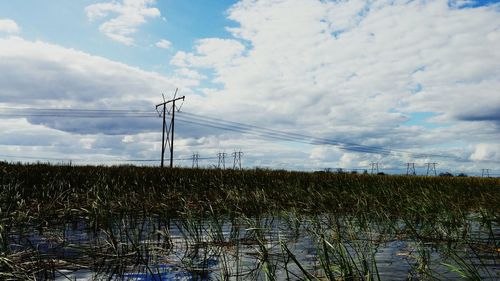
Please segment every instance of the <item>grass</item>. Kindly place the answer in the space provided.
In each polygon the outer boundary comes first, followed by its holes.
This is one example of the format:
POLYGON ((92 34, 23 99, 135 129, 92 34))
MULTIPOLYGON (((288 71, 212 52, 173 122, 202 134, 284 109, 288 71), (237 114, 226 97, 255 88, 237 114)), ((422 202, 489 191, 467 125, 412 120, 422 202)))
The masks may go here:
POLYGON ((444 212, 461 215, 461 211, 497 210, 500 183, 498 179, 384 176, 291 172, 260 170, 238 171, 231 170, 163 169, 144 167, 87 167, 36 165, 1 165, 0 181, 3 190, 0 200, 2 211, 20 218, 48 214, 52 217, 92 216, 98 218, 101 210, 114 213, 129 211, 142 211, 169 215, 183 215, 183 211, 189 209, 191 214, 207 214, 212 209, 221 213, 243 213, 251 215, 284 210, 299 209, 307 213, 337 212, 374 214, 378 210, 383 209, 386 215, 399 216, 407 214, 419 214, 423 217, 444 212))
POLYGON ((133 267, 156 280, 166 278, 157 265, 172 264, 199 279, 241 280, 318 279, 341 280, 384 280, 384 273, 376 256, 392 241, 403 241, 410 248, 406 260, 410 267, 408 278, 426 279, 471 278, 495 278, 494 265, 499 262, 500 179, 399 176, 389 176, 294 172, 263 170, 177 169, 124 166, 113 167, 30 165, 0 163, 0 270, 3 279, 51 279, 63 270, 89 269, 99 277, 123 278, 133 267), (310 241, 307 250, 298 246, 302 240, 310 241), (73 242, 75 233, 80 233, 84 238, 73 242), (45 240, 36 241, 35 236, 45 240))

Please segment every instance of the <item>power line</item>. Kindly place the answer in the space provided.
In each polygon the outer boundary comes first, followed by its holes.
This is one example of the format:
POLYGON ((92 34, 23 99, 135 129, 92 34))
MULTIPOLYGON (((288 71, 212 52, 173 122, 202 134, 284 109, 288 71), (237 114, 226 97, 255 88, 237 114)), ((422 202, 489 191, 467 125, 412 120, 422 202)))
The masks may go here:
MULTIPOLYGON (((200 120, 188 118, 189 119, 179 119, 183 122, 199 125, 230 131, 274 139, 285 141, 297 142, 311 145, 329 144, 336 145, 340 146, 342 144, 333 142, 319 141, 314 139, 314 137, 308 136, 310 137, 303 136, 299 138, 293 136, 293 133, 288 133, 282 132, 276 133, 271 130, 271 132, 267 132, 262 130, 253 130, 247 127, 232 125, 228 125, 221 123, 210 123, 210 121, 204 120, 200 120)), ((375 151, 370 149, 351 146, 352 147, 340 147, 341 149, 362 152, 375 153, 375 151)), ((381 153, 383 152, 379 151, 381 153)))
MULTIPOLYGON (((42 160, 49 160, 66 161, 70 163, 74 162, 78 163, 93 162, 108 163, 131 162, 154 162, 156 163, 162 161, 159 159, 92 159, 70 158, 46 157, 34 156, 30 156, 8 155, 0 154, 0 157, 9 158, 19 159, 42 160)), ((367 171, 367 168, 328 168, 329 171, 335 170, 352 171, 367 171)), ((186 157, 184 158, 174 158, 175 161, 192 161, 194 157, 186 157)), ((403 171, 407 169, 399 168, 387 168, 383 168, 384 171, 403 171)), ((219 157, 199 157, 198 155, 197 160, 210 160, 219 159, 219 157)), ((428 163, 423 167, 431 166, 429 173, 430 175, 436 168, 431 165, 435 163, 428 163)), ((489 173, 488 176, 491 177, 496 177, 500 176, 500 174, 496 173, 490 173, 491 169, 487 169, 489 173)), ((472 173, 474 175, 483 177, 486 175, 482 174, 472 173)), ((280 165, 288 165, 291 163, 280 163, 280 165)), ((237 166, 239 166, 238 159, 237 161, 237 166)), ((375 170, 376 172, 376 165, 375 170)), ((234 152, 233 155, 234 158, 234 152)))
POLYGON ((47 112, 45 113, 56 112, 69 112, 96 113, 94 112, 101 113, 155 113, 151 110, 131 109, 92 109, 70 108, 44 108, 22 107, 0 107, 0 111, 1 110, 7 113, 12 112, 16 112, 21 110, 27 112, 25 111, 29 111, 38 113, 47 112))
MULTIPOLYGON (((302 142, 308 144, 323 144, 344 145, 347 150, 362 152, 375 153, 374 148, 358 144, 334 141, 325 139, 315 138, 315 137, 279 131, 275 130, 242 123, 234 122, 206 116, 189 113, 187 113, 187 120, 183 120, 189 123, 207 126, 225 130, 230 130, 248 134, 252 130, 258 132, 262 137, 267 135, 281 140, 298 142, 297 137, 302 138, 302 142)), ((28 116, 32 117, 36 116, 41 117, 68 117, 91 118, 140 117, 150 117, 154 116, 153 112, 134 110, 128 112, 125 110, 93 110, 87 109, 83 110, 77 109, 32 109, 36 112, 23 114, 15 113, 3 113, 3 116, 7 116, 24 117, 28 116), (136 115, 146 113, 149 115, 136 115)), ((389 153, 390 151, 377 148, 379 153, 389 153)))
MULTIPOLYGON (((160 162, 160 159, 95 159, 89 160, 91 159, 73 158, 65 158, 51 157, 29 156, 9 155, 5 155, 1 154, 0 157, 9 158, 21 159, 40 160, 56 160, 65 161, 86 162, 90 162, 94 161, 99 162, 160 162)), ((216 157, 198 157, 198 160, 211 160, 216 159, 216 157)), ((174 158, 174 160, 179 161, 183 161, 192 160, 192 158, 174 158)))
MULTIPOLYGON (((199 118, 181 118, 182 122, 184 122, 231 131, 260 136, 286 141, 290 141, 315 145, 333 145, 339 147, 339 149, 350 151, 376 154, 387 155, 398 153, 404 153, 415 158, 426 158, 430 157, 460 159, 456 157, 448 155, 430 154, 416 153, 402 150, 386 149, 379 147, 370 146, 347 142, 317 137, 294 133, 290 133, 241 123, 228 121, 218 122, 212 122, 206 119, 211 117, 204 116, 203 119, 199 118), (251 129, 255 127, 255 131, 251 129)), ((194 115, 191 112, 186 114, 194 115)))
POLYGON ((350 146, 351 149, 373 149, 377 148, 380 152, 384 152, 383 149, 382 148, 372 147, 367 146, 358 144, 329 139, 321 138, 295 133, 281 131, 243 123, 231 121, 224 120, 217 118, 200 115, 184 112, 183 115, 188 115, 190 120, 195 120, 207 123, 208 122, 226 126, 230 128, 234 128, 239 131, 249 131, 280 138, 284 140, 288 140, 295 141, 300 140, 304 141, 308 144, 326 144, 350 146))
MULTIPOLYGON (((364 145, 356 143, 333 139, 316 137, 309 135, 281 131, 243 123, 224 120, 223 119, 185 112, 179 112, 179 121, 187 123, 229 131, 268 138, 283 141, 287 141, 312 145, 333 145, 343 150, 364 153, 376 154, 388 156, 388 155, 402 153, 415 158, 445 158, 458 161, 469 161, 469 159, 461 158, 457 156, 431 153, 417 153, 405 150, 364 145)), ((33 117, 67 117, 90 118, 144 118, 156 116, 153 111, 138 110, 110 109, 53 109, 31 108, 0 108, 0 116, 20 117, 24 117, 28 116, 33 117), (21 109, 33 111, 30 113, 17 113, 16 111, 21 109), (2 110, 7 110, 7 113, 2 113, 2 110)))
MULTIPOLYGON (((449 157, 449 156, 430 154, 418 154, 411 152, 399 150, 391 150, 378 147, 369 146, 353 143, 344 142, 328 139, 319 138, 293 133, 289 133, 241 123, 223 120, 222 119, 187 113, 192 117, 182 121, 189 123, 237 132, 255 135, 281 140, 316 145, 328 144, 336 146, 343 150, 366 153, 374 153, 384 155, 388 155, 392 153, 399 152, 409 154, 417 158, 426 158, 431 156, 438 157, 449 157), (207 118, 213 121, 206 121, 207 118)), ((90 115, 87 113, 95 111, 93 110, 64 109, 56 111, 84 111, 85 115, 71 115, 73 117, 93 117, 97 118, 128 117, 151 117, 148 115, 139 115, 135 116, 129 115, 116 115, 117 112, 123 114, 124 110, 94 110, 102 113, 111 112, 115 115, 90 115)), ((49 116, 56 117, 69 117, 70 115, 48 115, 45 112, 45 117, 49 116)), ((38 109, 46 112, 54 109, 38 109)), ((135 112, 146 112, 144 111, 132 111, 135 112)), ((17 117, 23 114, 16 114, 17 117)), ((32 114, 31 116, 36 116, 32 114)))
MULTIPOLYGON (((308 135, 280 131, 248 124, 224 120, 223 119, 190 113, 182 112, 182 121, 193 124, 211 127, 224 130, 256 135, 287 141, 299 142, 307 144, 318 145, 322 145, 326 144, 336 146, 343 150, 366 153, 373 153, 387 156, 394 153, 404 153, 417 158, 437 157, 442 158, 455 158, 455 156, 436 154, 424 153, 418 153, 396 149, 390 149, 381 147, 364 145, 356 143, 349 142, 324 138, 320 138, 308 135)), ((11 114, 8 116, 15 116, 19 117, 28 116, 59 117, 101 118, 128 117, 153 117, 154 113, 150 111, 132 110, 128 112, 138 114, 143 114, 147 113, 147 115, 134 115, 130 114, 125 110, 112 110, 102 109, 98 110, 84 109, 45 109, 35 108, 35 113, 25 114, 11 114), (74 115, 68 115, 68 112, 74 112, 79 113, 74 115), (57 114, 51 113, 51 111, 59 113, 57 114), (37 113, 38 112, 43 112, 43 114, 37 113), (102 113, 100 115, 95 113, 102 113), (88 114, 93 113, 93 115, 88 114)))
POLYGON ((67 161, 71 161, 75 159, 64 158, 52 157, 48 157, 30 156, 22 156, 4 155, 0 155, 0 157, 9 158, 27 159, 36 160, 56 160, 67 161))
POLYGON ((0 117, 67 117, 90 118, 116 118, 120 117, 141 118, 151 118, 155 116, 154 111, 135 110, 109 109, 54 109, 32 108, 0 108, 0 117))

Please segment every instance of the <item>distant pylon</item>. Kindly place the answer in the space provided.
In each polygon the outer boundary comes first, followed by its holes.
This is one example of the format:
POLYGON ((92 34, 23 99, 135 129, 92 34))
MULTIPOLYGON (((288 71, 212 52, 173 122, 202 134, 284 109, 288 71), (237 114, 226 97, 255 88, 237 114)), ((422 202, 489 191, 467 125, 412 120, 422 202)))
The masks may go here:
POLYGON ((437 163, 426 163, 427 167, 427 176, 428 176, 432 173, 434 173, 434 176, 437 176, 436 167, 437 163))
POLYGON ((491 170, 489 169, 482 169, 482 177, 490 177, 489 171, 491 170))
POLYGON ((225 159, 227 155, 227 153, 222 152, 222 153, 220 152, 217 154, 218 158, 218 166, 217 166, 220 170, 220 168, 225 169, 225 159))
POLYGON ((198 163, 199 159, 199 155, 198 153, 194 153, 192 156, 192 168, 197 168, 199 167, 198 163))
POLYGON ((415 163, 406 163, 407 165, 407 170, 406 175, 416 175, 415 167, 415 163))
POLYGON ((371 174, 374 174, 375 171, 377 175, 379 172, 379 163, 377 162, 372 162, 371 165, 371 174))
POLYGON ((236 152, 236 151, 232 153, 232 154, 234 158, 233 165, 233 169, 236 169, 238 167, 241 171, 241 159, 243 155, 243 152, 240 151, 236 152))

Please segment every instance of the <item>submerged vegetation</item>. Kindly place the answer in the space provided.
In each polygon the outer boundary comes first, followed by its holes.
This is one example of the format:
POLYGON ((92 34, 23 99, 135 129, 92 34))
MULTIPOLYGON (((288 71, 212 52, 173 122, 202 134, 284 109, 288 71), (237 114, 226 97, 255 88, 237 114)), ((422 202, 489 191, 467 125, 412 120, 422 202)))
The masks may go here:
POLYGON ((180 169, 123 166, 117 167, 28 165, 0 163, 0 279, 22 280, 29 279, 73 279, 81 275, 97 279, 154 280, 318 280, 435 280, 461 278, 479 280, 500 278, 500 180, 490 178, 450 177, 384 176, 360 174, 313 173, 260 170, 180 169))

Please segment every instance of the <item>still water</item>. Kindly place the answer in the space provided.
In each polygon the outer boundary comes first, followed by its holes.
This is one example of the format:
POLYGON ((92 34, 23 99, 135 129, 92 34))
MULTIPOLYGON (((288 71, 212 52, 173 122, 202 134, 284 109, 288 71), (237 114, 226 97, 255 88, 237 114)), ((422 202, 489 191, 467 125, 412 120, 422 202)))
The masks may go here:
POLYGON ((61 224, 53 223, 47 226, 10 230, 9 250, 17 255, 19 263, 31 262, 44 269, 33 273, 39 280, 299 280, 307 279, 394 280, 414 280, 476 278, 487 280, 500 280, 500 227, 494 223, 486 224, 478 223, 473 213, 466 222, 452 224, 448 221, 438 219, 428 222, 394 220, 390 221, 376 221, 354 217, 333 215, 301 216, 294 214, 269 215, 257 217, 236 217, 212 216, 202 219, 189 218, 173 219, 157 216, 127 215, 90 221, 82 218, 61 224))

